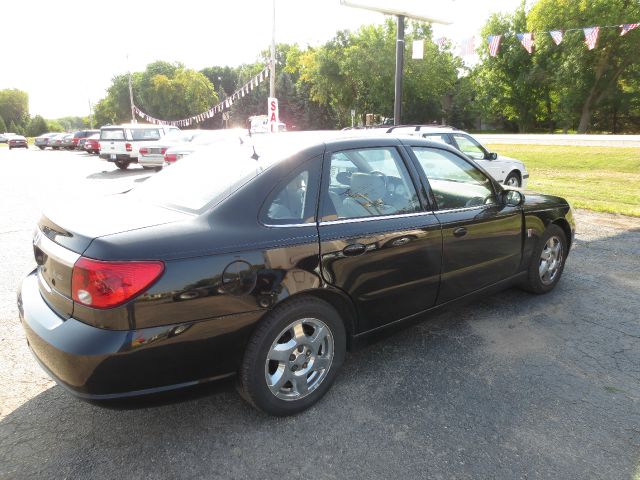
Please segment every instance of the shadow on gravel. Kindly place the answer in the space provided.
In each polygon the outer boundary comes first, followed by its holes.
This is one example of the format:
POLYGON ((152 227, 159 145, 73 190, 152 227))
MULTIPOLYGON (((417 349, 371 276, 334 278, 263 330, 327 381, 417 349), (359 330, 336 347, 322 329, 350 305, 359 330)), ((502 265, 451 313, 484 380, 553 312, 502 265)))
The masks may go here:
POLYGON ((575 245, 558 288, 544 297, 512 289, 445 312, 349 355, 333 388, 314 408, 294 417, 272 418, 254 410, 237 395, 231 379, 182 391, 134 400, 94 404, 76 399, 58 386, 33 397, 0 422, 0 478, 202 478, 392 478, 400 475, 412 478, 634 478, 640 446, 640 416, 638 412, 640 333, 636 315, 640 304, 640 286, 634 277, 614 271, 621 259, 632 270, 638 268, 638 230, 617 236, 575 245), (603 271, 609 271, 615 282, 603 281, 603 271), (623 309, 618 299, 626 297, 623 309))
POLYGON ((98 173, 94 173, 85 177, 88 179, 98 179, 102 180, 107 179, 119 179, 123 178, 143 175, 150 176, 153 172, 141 168, 122 170, 117 168, 110 171, 103 171, 98 173))

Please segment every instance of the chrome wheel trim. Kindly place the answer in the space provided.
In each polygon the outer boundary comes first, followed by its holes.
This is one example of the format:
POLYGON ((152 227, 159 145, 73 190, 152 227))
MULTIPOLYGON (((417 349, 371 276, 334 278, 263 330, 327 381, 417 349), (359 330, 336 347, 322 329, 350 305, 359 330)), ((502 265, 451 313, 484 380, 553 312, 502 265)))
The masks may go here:
POLYGON ((559 237, 555 236, 551 236, 544 245, 540 256, 539 271, 539 275, 541 282, 545 285, 549 285, 554 282, 560 270, 563 259, 563 250, 562 243, 559 237))
POLYGON ((520 187, 520 183, 517 176, 514 175, 505 182, 505 183, 507 186, 516 187, 520 187))
POLYGON ((265 363, 265 379, 268 387, 272 394, 281 400, 292 401, 298 400, 307 396, 317 389, 327 376, 332 364, 334 355, 334 339, 329 327, 319 319, 311 318, 303 318, 293 322, 279 333, 269 349, 265 363))

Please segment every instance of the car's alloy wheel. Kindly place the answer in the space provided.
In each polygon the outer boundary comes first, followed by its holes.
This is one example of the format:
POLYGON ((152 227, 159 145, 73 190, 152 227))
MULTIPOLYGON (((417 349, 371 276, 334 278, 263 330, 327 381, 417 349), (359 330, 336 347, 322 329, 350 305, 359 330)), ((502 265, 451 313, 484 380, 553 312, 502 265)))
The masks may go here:
POLYGON ((552 224, 548 226, 539 239, 530 259, 527 274, 527 279, 522 285, 523 288, 533 293, 546 293, 553 289, 558 282, 562 274, 564 267, 564 260, 568 249, 565 231, 557 225, 552 224))
POLYGON ((556 236, 551 236, 545 244, 540 255, 539 268, 540 281, 545 285, 549 285, 552 284, 560 270, 563 259, 563 254, 562 241, 556 236))
POLYGON ((248 343, 238 377, 238 389, 243 398, 262 411, 274 415, 290 415, 301 412, 315 403, 328 391, 342 364, 346 350, 346 331, 340 316, 330 304, 314 297, 303 296, 284 302, 267 313, 257 327, 248 343))
POLYGON ((504 182, 506 186, 518 188, 522 186, 521 185, 520 179, 517 173, 513 172, 511 172, 507 177, 504 182))
POLYGON ((315 390, 327 376, 333 362, 334 340, 329 328, 323 321, 313 318, 304 318, 293 322, 282 330, 269 349, 265 363, 265 379, 272 394, 281 400, 297 400, 305 397, 315 390))

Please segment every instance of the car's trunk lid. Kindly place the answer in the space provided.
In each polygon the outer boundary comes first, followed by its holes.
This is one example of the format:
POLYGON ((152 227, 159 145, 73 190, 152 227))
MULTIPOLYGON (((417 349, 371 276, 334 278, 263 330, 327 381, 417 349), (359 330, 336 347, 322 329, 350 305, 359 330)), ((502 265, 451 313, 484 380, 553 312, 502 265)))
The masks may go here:
POLYGON ((95 238, 182 220, 192 215, 137 201, 126 195, 119 194, 106 197, 72 207, 53 208, 46 212, 39 221, 33 244, 41 295, 52 309, 64 318, 69 318, 73 312, 73 304, 71 287, 73 266, 95 238))

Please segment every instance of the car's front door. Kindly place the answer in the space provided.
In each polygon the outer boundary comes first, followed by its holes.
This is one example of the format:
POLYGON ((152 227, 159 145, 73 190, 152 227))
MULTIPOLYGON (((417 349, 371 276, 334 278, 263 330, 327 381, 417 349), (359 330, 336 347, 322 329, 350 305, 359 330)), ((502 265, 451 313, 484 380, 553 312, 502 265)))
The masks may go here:
POLYGON ((491 180, 479 169, 466 159, 445 149, 413 146, 412 150, 416 157, 418 165, 426 177, 437 207, 436 215, 442 225, 443 241, 443 260, 440 291, 437 302, 443 303, 508 278, 518 272, 522 258, 523 222, 521 208, 504 205, 498 198, 491 180))
POLYGON ((359 332, 370 330, 417 313, 433 306, 437 297, 442 251, 442 241, 440 225, 434 213, 423 209, 412 177, 403 157, 403 150, 395 146, 374 148, 359 148, 327 152, 325 156, 321 194, 321 214, 319 229, 322 274, 326 282, 344 291, 353 299, 360 314, 359 332))

